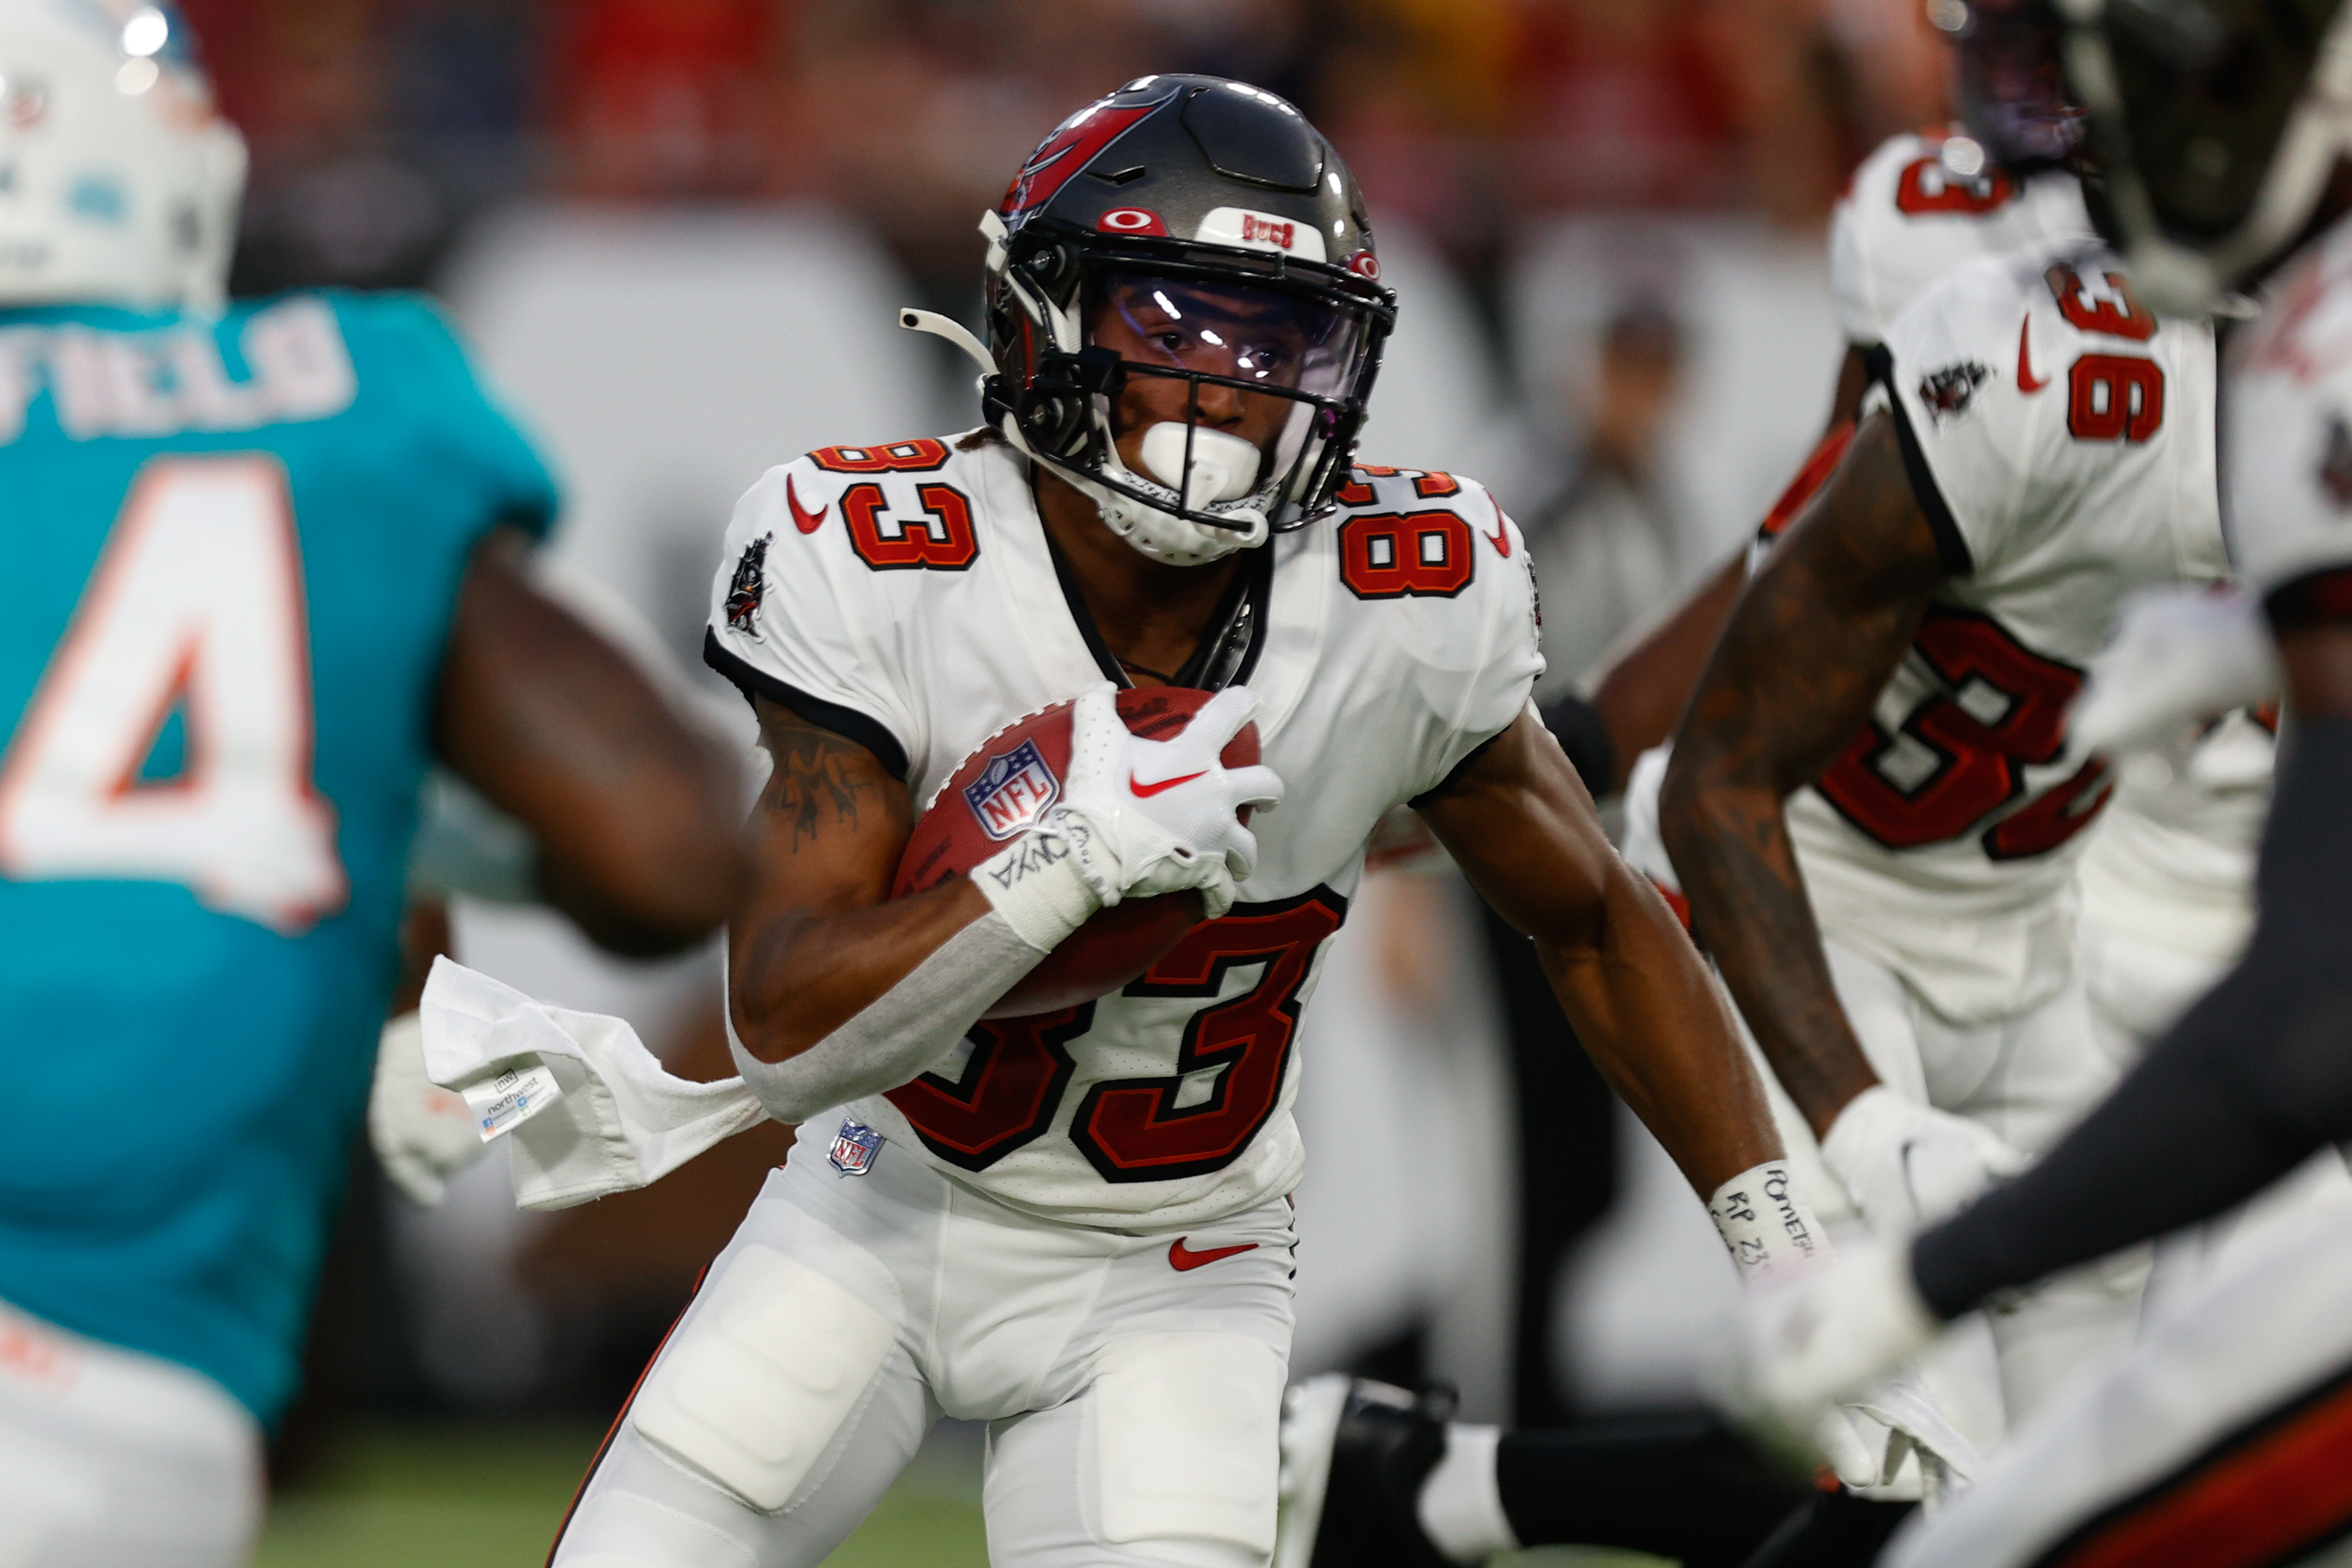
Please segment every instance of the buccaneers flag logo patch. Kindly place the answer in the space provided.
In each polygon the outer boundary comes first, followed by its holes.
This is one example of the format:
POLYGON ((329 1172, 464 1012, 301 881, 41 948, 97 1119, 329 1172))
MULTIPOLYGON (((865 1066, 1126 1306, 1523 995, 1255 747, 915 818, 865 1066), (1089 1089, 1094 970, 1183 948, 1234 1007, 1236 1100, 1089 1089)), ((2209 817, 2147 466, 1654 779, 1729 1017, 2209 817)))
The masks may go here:
POLYGON ((1984 364, 1967 361, 1929 374, 1919 384, 1918 397, 1937 424, 1965 412, 1978 390, 1991 374, 1984 364))
POLYGON ((773 536, 765 534, 748 544, 734 570, 723 606, 729 629, 759 636, 751 623, 761 605, 764 590, 765 557, 773 536))

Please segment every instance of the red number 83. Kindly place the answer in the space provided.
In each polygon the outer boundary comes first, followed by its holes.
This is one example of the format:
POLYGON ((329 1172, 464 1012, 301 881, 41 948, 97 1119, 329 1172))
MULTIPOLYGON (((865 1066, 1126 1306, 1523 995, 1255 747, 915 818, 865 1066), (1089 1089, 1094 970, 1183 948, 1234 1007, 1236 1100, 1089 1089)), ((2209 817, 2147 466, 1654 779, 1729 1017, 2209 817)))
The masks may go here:
MULTIPOLYGON (((1943 688, 1914 707, 1894 735, 1872 720, 1815 784, 1820 793, 1857 828, 1889 849, 1905 850, 1958 839, 2025 793, 2024 767, 2055 761, 2063 749, 2064 708, 2083 684, 2080 669, 2026 649, 1992 618, 1977 613, 1941 606, 1930 611, 1914 647, 1943 688), (1898 755, 1924 746, 1930 760, 1923 766, 1902 766, 1898 755)), ((2104 760, 2094 758, 2072 776, 1986 830, 1982 846, 1992 859, 2021 858, 2053 850, 2088 825, 2105 803, 2108 782, 2104 760)))

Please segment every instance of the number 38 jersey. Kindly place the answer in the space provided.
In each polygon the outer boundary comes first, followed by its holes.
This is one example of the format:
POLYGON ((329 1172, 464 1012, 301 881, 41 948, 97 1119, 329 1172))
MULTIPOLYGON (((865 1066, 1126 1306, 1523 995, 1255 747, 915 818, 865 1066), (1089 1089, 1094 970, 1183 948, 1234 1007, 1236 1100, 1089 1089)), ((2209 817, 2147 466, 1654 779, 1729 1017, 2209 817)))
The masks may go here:
POLYGON ((551 482, 530 447, 490 402, 440 317, 413 299, 328 294, 236 306, 217 321, 78 307, 0 311, 0 1299, 86 1335, 189 1364, 269 1421, 291 1392, 313 1281, 395 971, 408 844, 447 624, 473 544, 500 521, 542 531, 556 506, 551 482))
POLYGON ((1950 576, 1868 721, 1789 813, 1815 907, 1837 939, 1898 967, 1955 1023, 1982 1023, 2033 1005, 2063 983, 2071 958, 2065 893, 2076 855, 2112 784, 2103 761, 2067 753, 2063 721, 2087 658, 2108 638, 2123 598, 2143 585, 2222 578, 2226 571, 2215 493, 2213 335, 2203 322, 2158 319, 2131 299, 2115 258, 2075 241, 1971 263, 1926 294, 1892 326, 1873 364, 1918 499, 1950 576))
MULTIPOLYGON (((930 1073, 849 1110, 891 1145, 882 1157, 920 1157, 1009 1205, 1070 1223, 1125 1229, 1188 1229, 1289 1190, 1303 1168, 1293 1116, 1297 1020, 1359 880, 1367 841, 1384 813, 1429 791, 1523 711, 1540 666, 1528 556, 1519 533, 1481 486, 1441 473, 1364 468, 1339 493, 1343 510, 1244 556, 1234 626, 1183 684, 1244 684, 1259 696, 1262 754, 1289 788, 1284 805, 1254 820, 1260 859, 1228 916, 1199 926, 1139 981, 1092 1004, 1035 1017, 984 1022, 930 1073)), ((824 449, 769 473, 738 503, 718 580, 705 657, 733 681, 865 744, 928 809, 965 809, 933 794, 966 756, 1006 723, 1118 673, 1036 513, 1025 458, 983 431, 955 439, 824 449)))

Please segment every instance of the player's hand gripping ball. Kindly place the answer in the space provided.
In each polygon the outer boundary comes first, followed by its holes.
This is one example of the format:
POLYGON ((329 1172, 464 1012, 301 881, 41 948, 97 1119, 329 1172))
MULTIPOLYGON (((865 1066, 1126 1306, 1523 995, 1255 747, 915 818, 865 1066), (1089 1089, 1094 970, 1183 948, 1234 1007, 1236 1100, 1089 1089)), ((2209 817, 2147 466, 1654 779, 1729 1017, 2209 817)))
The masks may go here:
MULTIPOLYGON (((891 889, 893 899, 928 890, 971 870, 1031 827, 1057 801, 1069 776, 1074 702, 1061 702, 1019 720, 982 742, 940 788, 913 829, 891 889)), ((1187 890, 1129 899, 1098 910, 1000 999, 985 1016, 992 1018, 1031 1016, 1073 1006, 1113 993, 1138 978, 1204 918, 1202 893, 1187 890)), ((1181 732, 1213 694, 1182 687, 1120 690, 1116 697, 1118 714, 1133 735, 1162 742, 1181 732)), ((1218 759, 1228 769, 1255 766, 1261 756, 1255 722, 1244 725, 1223 748, 1218 759)), ((1246 824, 1252 809, 1244 804, 1237 815, 1246 824)))

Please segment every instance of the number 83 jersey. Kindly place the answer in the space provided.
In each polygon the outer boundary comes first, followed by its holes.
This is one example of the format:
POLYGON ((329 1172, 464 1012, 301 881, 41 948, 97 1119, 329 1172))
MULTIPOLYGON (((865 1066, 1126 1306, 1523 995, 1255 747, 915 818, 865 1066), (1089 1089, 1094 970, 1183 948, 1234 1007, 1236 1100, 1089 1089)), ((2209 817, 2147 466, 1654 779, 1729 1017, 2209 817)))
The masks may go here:
MULTIPOLYGON (((1244 555, 1221 624, 1174 685, 1248 687, 1259 696, 1262 755, 1288 785, 1284 805, 1254 819, 1260 859, 1228 916, 1198 927, 1123 992, 1048 1016, 983 1022, 932 1071, 849 1112, 887 1140, 878 1159, 928 1158, 946 1174, 1025 1211, 1075 1224, 1125 1229, 1186 1228, 1239 1212, 1295 1185, 1304 1161, 1293 1122, 1298 1018, 1358 882, 1371 829, 1391 808, 1427 793, 1523 711, 1538 672, 1532 582, 1519 533, 1481 486, 1443 473, 1363 468, 1339 491, 1340 512, 1244 555)), ((738 505, 715 589, 706 658, 738 685, 866 745, 924 809, 982 812, 984 803, 935 795, 961 761, 1008 722, 1120 675, 1036 511, 1025 462, 999 438, 978 435, 823 450, 770 473, 738 505)), ((1030 758, 1022 797, 1041 810, 1058 785, 1030 758)))
POLYGON ((2069 753, 2063 723, 2087 658, 2108 639, 2124 598, 2145 585, 2223 578, 2227 569, 2216 498, 2214 342, 2207 323, 2157 318, 2132 298, 2117 260, 2076 240, 1979 261, 1953 273, 1901 314, 1872 357, 1879 403, 1891 416, 1915 495, 1932 528, 1948 580, 1867 722, 1811 787, 1791 800, 1789 820, 1824 931, 1902 972, 1948 1019, 1969 1026, 2033 1006, 2063 983, 2072 954, 2064 906, 2074 859, 2112 785, 2104 760, 2069 753))

